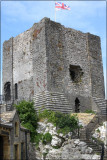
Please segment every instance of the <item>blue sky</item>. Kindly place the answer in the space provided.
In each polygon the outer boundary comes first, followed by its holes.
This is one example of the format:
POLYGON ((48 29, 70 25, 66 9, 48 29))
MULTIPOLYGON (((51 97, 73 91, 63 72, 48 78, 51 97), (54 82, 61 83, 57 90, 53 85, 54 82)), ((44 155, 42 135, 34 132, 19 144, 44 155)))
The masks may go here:
MULTIPOLYGON (((65 10, 57 11, 56 14, 56 21, 67 27, 73 28, 77 30, 79 30, 86 33, 87 32, 100 36, 101 40, 101 44, 103 61, 104 75, 106 81, 106 1, 72 1, 68 0, 70 1, 63 1, 63 3, 70 6, 71 10, 69 11, 65 10)), ((1 4, 1 51, 2 53, 2 48, 3 42, 13 36, 14 37, 30 28, 34 23, 39 22, 42 18, 47 17, 51 19, 51 20, 55 20, 55 16, 54 1, 2 1, 1 4)))

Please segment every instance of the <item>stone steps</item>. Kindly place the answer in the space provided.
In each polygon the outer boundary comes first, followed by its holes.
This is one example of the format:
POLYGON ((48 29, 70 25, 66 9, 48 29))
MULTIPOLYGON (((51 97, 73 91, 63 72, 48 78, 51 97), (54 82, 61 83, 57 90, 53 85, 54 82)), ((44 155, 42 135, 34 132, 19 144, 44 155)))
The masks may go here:
POLYGON ((36 95, 35 94, 33 98, 35 105, 35 109, 37 112, 40 108, 41 110, 45 109, 49 109, 55 111, 59 111, 64 113, 68 113, 72 112, 72 108, 67 99, 63 93, 56 92, 52 92, 46 91, 44 92, 36 95))
POLYGON ((104 159, 102 160, 107 160, 107 149, 105 149, 104 155, 104 159))
POLYGON ((99 155, 101 155, 102 150, 101 149, 98 145, 94 144, 91 140, 84 140, 82 141, 86 142, 87 146, 93 149, 93 152, 99 155))
POLYGON ((107 115, 107 100, 101 98, 93 97, 93 99, 98 106, 101 110, 102 115, 107 115))

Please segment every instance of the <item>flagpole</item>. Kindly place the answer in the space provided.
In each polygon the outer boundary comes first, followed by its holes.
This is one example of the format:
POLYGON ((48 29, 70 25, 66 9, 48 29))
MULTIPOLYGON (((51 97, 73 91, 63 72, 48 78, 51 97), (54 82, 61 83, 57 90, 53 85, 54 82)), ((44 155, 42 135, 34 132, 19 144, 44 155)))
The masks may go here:
POLYGON ((56 7, 55 9, 55 23, 56 21, 56 7))

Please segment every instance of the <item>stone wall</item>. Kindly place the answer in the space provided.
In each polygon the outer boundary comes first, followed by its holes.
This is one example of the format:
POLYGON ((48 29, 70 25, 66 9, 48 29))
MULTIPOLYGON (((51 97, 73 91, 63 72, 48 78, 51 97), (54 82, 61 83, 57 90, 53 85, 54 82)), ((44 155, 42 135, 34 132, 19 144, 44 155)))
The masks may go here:
POLYGON ((4 85, 6 82, 10 82, 11 84, 11 91, 12 99, 15 99, 15 85, 17 82, 18 89, 17 87, 18 92, 18 96, 19 100, 24 98, 25 99, 31 98, 32 97, 34 92, 33 89, 33 77, 32 56, 30 43, 31 43, 30 39, 31 39, 30 33, 31 31, 29 30, 19 35, 14 38, 12 38, 8 41, 4 42, 3 53, 3 94, 4 92, 4 85), (13 95, 12 93, 13 91, 13 95))
POLYGON ((63 27, 59 24, 51 21, 47 21, 46 26, 46 48, 47 64, 47 73, 48 81, 48 85, 47 87, 48 91, 57 92, 63 92, 64 82, 63 83, 65 73, 66 71, 66 60, 64 46, 63 31, 63 27))
POLYGON ((3 139, 3 148, 4 154, 3 159, 9 159, 10 157, 10 150, 9 141, 9 137, 7 136, 8 137, 4 136, 3 139))
MULTIPOLYGON (((26 132, 25 134, 26 131, 23 129, 21 127, 18 114, 15 114, 14 118, 12 123, 13 127, 11 130, 10 135, 10 159, 14 159, 14 148, 17 143, 18 147, 18 158, 21 159, 21 145, 23 142, 23 156, 26 160, 25 156, 26 157, 26 140, 25 136, 26 132), (19 123, 18 124, 18 136, 15 135, 15 122, 19 123)), ((29 144, 30 140, 29 137, 29 133, 27 133, 27 140, 28 138, 27 144, 28 142, 27 147, 28 150, 28 143, 29 144)))
POLYGON ((13 39, 13 80, 14 86, 16 82, 18 85, 18 97, 19 99, 23 98, 27 99, 32 97, 33 95, 33 65, 32 60, 31 43, 31 29, 19 35, 14 38, 13 39))
POLYGON ((101 98, 105 98, 104 83, 103 68, 102 59, 101 48, 100 37, 93 35, 88 33, 87 35, 88 39, 88 50, 90 65, 91 78, 92 92, 92 96, 94 97, 101 98))
POLYGON ((46 63, 47 59, 46 54, 46 48, 45 31, 45 19, 44 19, 39 23, 34 25, 32 29, 33 29, 32 36, 32 45, 33 61, 33 78, 34 94, 36 94, 42 92, 46 90, 47 90, 47 68, 46 63))
POLYGON ((3 84, 2 82, 3 86, 2 84, 3 89, 1 90, 3 90, 3 94, 5 94, 4 91, 4 84, 5 86, 6 82, 10 82, 11 86, 10 84, 11 88, 11 97, 13 94, 13 90, 12 83, 13 85, 12 81, 13 77, 12 79, 13 73, 12 75, 13 71, 12 65, 13 67, 12 63, 13 59, 12 61, 13 57, 12 53, 13 55, 12 50, 12 38, 8 39, 10 40, 4 42, 3 47, 3 71, 2 69, 3 75, 2 80, 3 84))
POLYGON ((87 44, 87 35, 84 33, 69 28, 65 28, 59 24, 51 21, 47 21, 46 26, 46 42, 47 58, 48 56, 47 63, 48 68, 47 66, 48 87, 47 85, 48 91, 55 92, 64 92, 65 95, 69 100, 72 105, 73 109, 75 106, 75 100, 77 96, 80 100, 81 104, 81 111, 85 110, 83 109, 91 108, 91 94, 92 96, 91 89, 91 85, 90 68, 90 64, 88 59, 87 44), (77 66, 81 68, 83 74, 80 78, 78 82, 74 82, 71 80, 70 73, 69 68, 70 70, 70 65, 77 66))

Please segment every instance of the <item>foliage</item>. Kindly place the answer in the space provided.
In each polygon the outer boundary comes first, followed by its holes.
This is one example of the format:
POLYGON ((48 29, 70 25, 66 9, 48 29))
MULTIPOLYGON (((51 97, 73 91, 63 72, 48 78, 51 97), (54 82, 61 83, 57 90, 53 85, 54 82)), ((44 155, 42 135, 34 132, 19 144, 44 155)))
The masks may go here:
POLYGON ((36 146, 37 148, 41 139, 42 141, 43 134, 38 133, 35 135, 35 140, 36 146))
POLYGON ((58 133, 62 133, 61 132, 64 134, 65 134, 74 130, 79 127, 78 124, 78 120, 76 115, 72 115, 72 116, 68 114, 64 114, 60 112, 56 112, 49 110, 45 110, 42 112, 39 111, 39 120, 47 118, 48 120, 48 122, 50 122, 54 124, 58 129, 58 133))
POLYGON ((50 110, 46 110, 46 109, 42 111, 40 109, 39 112, 39 120, 42 119, 46 119, 47 117, 48 121, 48 122, 52 122, 55 126, 55 121, 56 117, 55 116, 55 112, 50 110))
POLYGON ((51 146, 55 149, 59 149, 61 147, 59 146, 51 146))
POLYGON ((66 114, 61 114, 63 115, 60 115, 59 119, 57 115, 56 114, 57 119, 56 124, 57 124, 59 128, 70 127, 71 128, 75 128, 73 129, 77 128, 78 124, 78 122, 75 116, 70 116, 66 114))
POLYGON ((73 129, 69 127, 66 127, 58 129, 58 133, 63 133, 64 135, 68 133, 73 131, 73 129))
POLYGON ((100 133, 100 130, 99 129, 95 130, 99 133, 100 133))
POLYGON ((43 158, 45 159, 47 154, 49 153, 44 152, 46 153, 43 152, 43 158))
POLYGON ((36 113, 34 107, 34 103, 32 102, 28 102, 24 100, 17 105, 15 105, 16 108, 19 114, 20 119, 22 126, 30 130, 31 134, 31 142, 35 142, 37 146, 38 145, 40 140, 45 144, 49 142, 51 142, 52 138, 51 134, 49 133, 44 134, 46 135, 40 134, 39 135, 36 131, 37 127, 37 121, 45 119, 49 120, 47 121, 53 123, 57 128, 59 133, 67 134, 68 132, 72 132, 74 130, 79 127, 78 124, 78 120, 76 115, 72 115, 72 116, 68 114, 64 114, 59 112, 55 112, 50 110, 44 110, 43 112, 39 111, 39 114, 36 113))
POLYGON ((91 110, 88 110, 88 109, 84 112, 86 113, 90 113, 95 114, 95 111, 91 110))
POLYGON ((104 144, 103 139, 102 141, 99 137, 97 140, 97 144, 99 145, 104 144))
POLYGON ((15 105, 16 108, 19 114, 20 119, 22 126, 23 126, 28 129, 30 130, 31 134, 31 141, 33 142, 35 138, 37 125, 38 118, 34 108, 34 103, 32 102, 28 102, 24 100, 22 101, 17 105, 15 105))
POLYGON ((46 145, 46 144, 51 142, 52 138, 52 135, 51 134, 47 132, 44 136, 43 134, 42 143, 46 145))
POLYGON ((92 140, 96 140, 98 139, 92 136, 92 140))
POLYGON ((92 141, 93 139, 96 144, 96 145, 100 145, 105 143, 99 138, 96 138, 92 136, 92 141))

